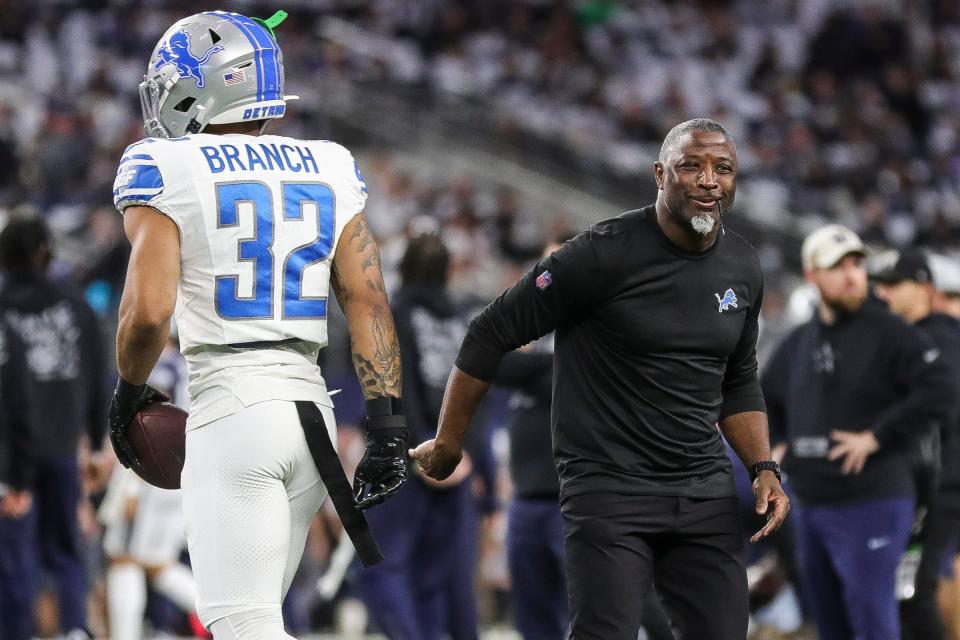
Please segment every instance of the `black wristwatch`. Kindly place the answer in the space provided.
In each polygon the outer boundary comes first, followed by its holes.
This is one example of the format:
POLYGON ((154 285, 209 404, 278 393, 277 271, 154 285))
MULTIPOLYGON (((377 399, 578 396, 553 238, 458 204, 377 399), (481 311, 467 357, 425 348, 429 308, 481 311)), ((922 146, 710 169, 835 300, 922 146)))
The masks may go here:
POLYGON ((767 470, 772 472, 777 476, 778 481, 782 482, 780 465, 776 462, 771 460, 762 461, 752 465, 750 472, 751 482, 755 481, 761 471, 767 470))

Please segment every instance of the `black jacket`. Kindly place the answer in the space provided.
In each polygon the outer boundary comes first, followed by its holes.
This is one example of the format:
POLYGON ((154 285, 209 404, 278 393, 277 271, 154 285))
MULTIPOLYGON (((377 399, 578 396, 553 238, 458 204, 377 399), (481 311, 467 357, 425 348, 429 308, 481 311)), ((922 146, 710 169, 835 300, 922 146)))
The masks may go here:
POLYGON ((403 390, 404 410, 413 443, 434 437, 447 379, 457 354, 457 350, 466 330, 466 322, 458 315, 451 299, 441 286, 403 286, 393 298, 391 306, 402 356, 403 390))
POLYGON ((510 449, 509 467, 516 497, 528 499, 546 499, 555 502, 559 501, 559 480, 552 453, 551 422, 550 418, 552 389, 553 359, 552 349, 543 343, 553 343, 549 336, 534 344, 533 351, 516 351, 506 354, 494 380, 495 384, 515 390, 509 399, 510 414, 508 422, 510 449))
POLYGON ((38 457, 73 455, 77 449, 79 435, 86 431, 94 448, 100 449, 106 429, 108 397, 106 392, 105 349, 100 327, 94 312, 81 296, 51 282, 38 274, 21 274, 7 273, 0 294, 0 308, 4 319, 25 345, 31 396, 31 422, 35 428, 35 450, 38 457))
MULTIPOLYGON (((952 414, 945 416, 940 423, 941 461, 940 480, 941 500, 949 500, 960 508, 960 406, 957 406, 952 414)), ((960 399, 960 322, 945 314, 933 313, 918 322, 914 325, 928 336, 933 343, 940 351, 940 359, 950 370, 955 397, 960 399)))
POLYGON ((0 413, 0 482, 18 490, 31 489, 35 474, 35 459, 33 426, 30 421, 30 414, 28 376, 24 346, 16 334, 0 319, 0 406, 4 407, 0 413))
POLYGON ((827 326, 816 316, 790 333, 777 349, 762 375, 762 385, 767 405, 772 441, 790 444, 784 463, 794 490, 801 499, 811 503, 852 501, 872 498, 912 495, 916 490, 912 461, 917 441, 932 429, 936 421, 956 410, 956 393, 950 372, 927 337, 890 312, 882 303, 871 298, 856 313, 841 315, 833 325, 827 326), (854 475, 842 475, 841 460, 827 461, 831 430, 858 431, 873 430, 881 448, 869 458, 862 472, 854 475))
MULTIPOLYGON (((439 285, 404 285, 393 298, 392 309, 402 356, 403 392, 404 411, 411 434, 411 442, 417 443, 435 436, 447 380, 466 330, 466 323, 443 286, 439 285)), ((481 507, 486 513, 496 509, 495 490, 495 466, 486 430, 482 428, 471 429, 465 446, 485 487, 481 507)), ((485 418, 479 412, 473 421, 480 424, 485 418)))

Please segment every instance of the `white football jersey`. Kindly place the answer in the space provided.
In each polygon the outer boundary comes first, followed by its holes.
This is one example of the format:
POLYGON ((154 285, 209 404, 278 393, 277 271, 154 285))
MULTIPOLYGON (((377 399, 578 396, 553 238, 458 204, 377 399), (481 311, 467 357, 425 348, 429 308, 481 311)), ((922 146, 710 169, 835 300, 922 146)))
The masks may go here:
POLYGON ((189 429, 231 414, 240 407, 268 400, 309 400, 331 406, 315 359, 327 340, 326 318, 332 261, 342 229, 364 206, 367 190, 351 153, 343 147, 330 141, 307 141, 278 136, 196 134, 174 139, 147 138, 127 148, 119 166, 114 188, 115 206, 122 212, 131 205, 149 205, 171 218, 180 230, 181 274, 175 315, 182 351, 188 362, 190 405, 189 429))

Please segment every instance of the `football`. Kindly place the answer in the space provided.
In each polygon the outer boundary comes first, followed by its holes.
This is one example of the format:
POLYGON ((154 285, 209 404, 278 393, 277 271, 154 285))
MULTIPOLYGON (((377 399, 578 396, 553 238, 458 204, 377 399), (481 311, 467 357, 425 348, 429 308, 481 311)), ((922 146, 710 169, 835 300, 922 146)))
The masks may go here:
POLYGON ((144 480, 157 487, 165 489, 181 489, 181 474, 185 457, 185 430, 187 414, 184 410, 168 402, 152 402, 136 414, 127 431, 127 437, 141 464, 132 466, 132 470, 144 480))

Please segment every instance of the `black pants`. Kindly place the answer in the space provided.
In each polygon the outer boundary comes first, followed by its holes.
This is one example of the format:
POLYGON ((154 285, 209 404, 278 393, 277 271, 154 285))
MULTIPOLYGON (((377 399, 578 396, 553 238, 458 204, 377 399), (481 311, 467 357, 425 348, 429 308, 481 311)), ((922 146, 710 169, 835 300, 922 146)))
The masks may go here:
POLYGON ((941 568, 946 560, 952 558, 957 548, 957 542, 960 537, 960 508, 954 503, 955 499, 948 502, 939 496, 930 504, 926 522, 921 536, 922 550, 921 560, 917 571, 914 596, 901 604, 901 619, 904 640, 942 640, 947 637, 946 632, 937 603, 936 597, 941 568))
POLYGON ((743 553, 744 544, 737 498, 702 500, 672 497, 583 494, 567 498, 562 505, 565 531, 565 549, 571 619, 570 640, 636 640, 641 623, 642 605, 654 583, 680 640, 744 640, 748 621, 748 596, 743 553))

